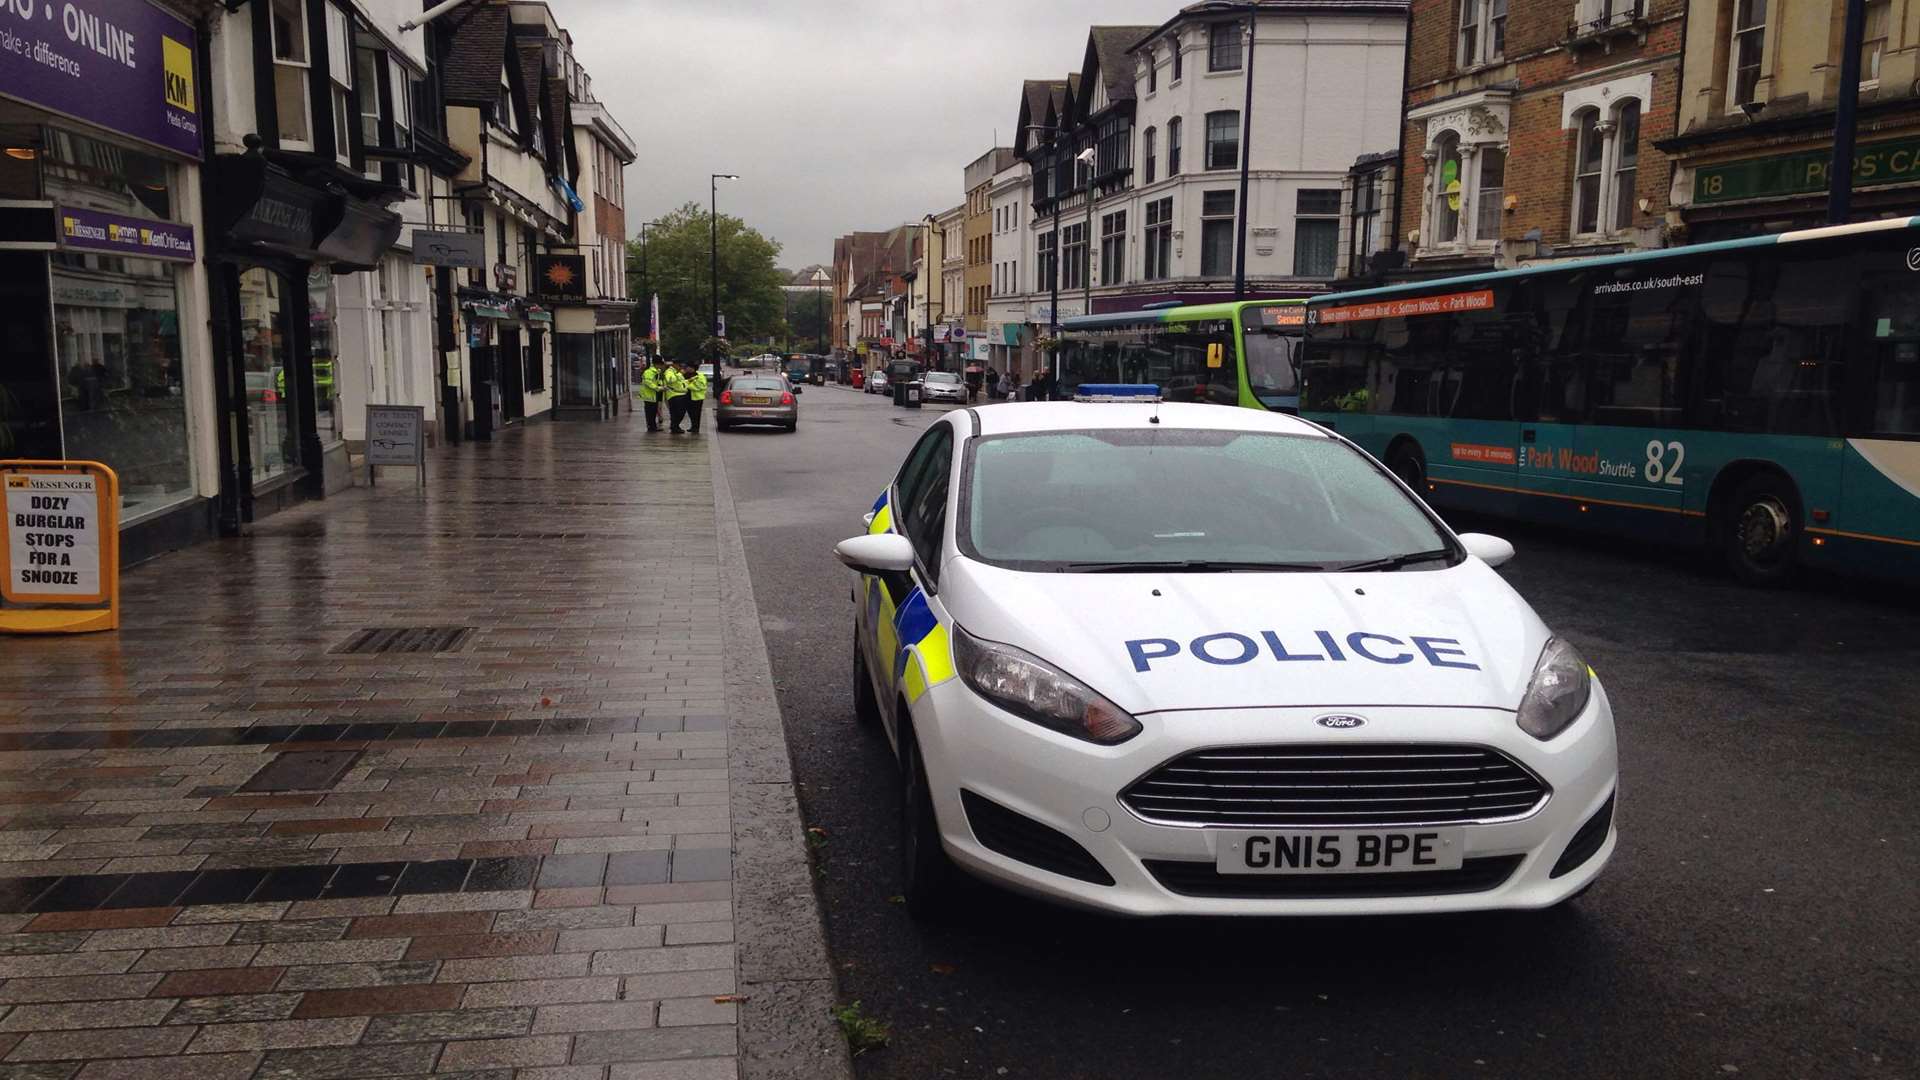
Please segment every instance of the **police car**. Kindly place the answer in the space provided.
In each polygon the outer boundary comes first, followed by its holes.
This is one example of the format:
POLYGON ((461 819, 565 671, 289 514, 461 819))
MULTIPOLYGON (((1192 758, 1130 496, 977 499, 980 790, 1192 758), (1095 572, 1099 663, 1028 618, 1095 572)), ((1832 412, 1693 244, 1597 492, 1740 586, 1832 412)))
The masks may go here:
POLYGON ((1586 889, 1613 854, 1617 768, 1611 706, 1593 670, 1492 570, 1514 552, 1492 536, 1454 533, 1379 463, 1335 433, 1289 415, 1153 400, 1151 388, 1080 388, 1141 401, 1010 404, 949 412, 927 429, 867 518, 867 531, 836 546, 836 556, 855 570, 855 712, 888 732, 903 776, 904 894, 916 914, 935 912, 954 898, 957 869, 1053 901, 1130 914, 1372 914, 1550 907, 1586 889))

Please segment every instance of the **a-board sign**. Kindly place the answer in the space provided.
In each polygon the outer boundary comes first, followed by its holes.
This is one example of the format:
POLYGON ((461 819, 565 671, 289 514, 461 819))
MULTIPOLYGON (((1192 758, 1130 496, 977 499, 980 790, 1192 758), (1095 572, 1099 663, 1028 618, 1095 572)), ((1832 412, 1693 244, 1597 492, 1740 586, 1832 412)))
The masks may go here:
POLYGON ((108 600, 109 571, 105 565, 106 547, 103 541, 109 514, 101 477, 77 471, 21 471, 4 474, 5 525, 4 578, 0 578, 0 596, 13 603, 102 603, 108 600))
POLYGON ((366 459, 370 484, 374 482, 376 467, 395 466, 416 468, 419 487, 425 488, 424 406, 369 405, 367 409, 366 434, 366 459))
POLYGON ((119 628, 119 478, 110 467, 92 460, 0 460, 0 609, 0 634, 45 634, 107 631, 119 628))

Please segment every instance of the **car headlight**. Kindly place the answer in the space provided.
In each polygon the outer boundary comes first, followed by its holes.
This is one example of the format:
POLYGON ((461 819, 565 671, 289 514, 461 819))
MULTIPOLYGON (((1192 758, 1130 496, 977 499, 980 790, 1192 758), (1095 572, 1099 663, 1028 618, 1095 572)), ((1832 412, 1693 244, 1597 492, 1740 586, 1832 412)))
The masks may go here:
POLYGON ((1553 738, 1565 729, 1585 708, 1591 693, 1591 675, 1589 667, 1573 646, 1558 637, 1549 640, 1538 659, 1527 691, 1518 710, 1517 721, 1522 730, 1543 741, 1553 738))
POLYGON ((1076 738, 1108 746, 1123 742, 1139 733, 1143 726, 1132 716, 1072 676, 1017 648, 976 638, 955 625, 952 640, 958 675, 975 693, 1023 719, 1076 738))

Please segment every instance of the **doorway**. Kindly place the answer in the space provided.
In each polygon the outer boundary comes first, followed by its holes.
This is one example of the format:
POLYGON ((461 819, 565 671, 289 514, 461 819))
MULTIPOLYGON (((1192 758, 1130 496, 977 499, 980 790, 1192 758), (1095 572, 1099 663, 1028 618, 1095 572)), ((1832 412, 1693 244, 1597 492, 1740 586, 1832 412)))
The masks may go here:
POLYGON ((49 333, 49 286, 47 257, 43 252, 0 252, 0 458, 58 459, 63 457, 60 423, 60 390, 49 333))
POLYGON ((508 424, 525 418, 525 358, 519 328, 502 327, 499 332, 499 345, 497 351, 497 362, 502 400, 502 420, 508 424))

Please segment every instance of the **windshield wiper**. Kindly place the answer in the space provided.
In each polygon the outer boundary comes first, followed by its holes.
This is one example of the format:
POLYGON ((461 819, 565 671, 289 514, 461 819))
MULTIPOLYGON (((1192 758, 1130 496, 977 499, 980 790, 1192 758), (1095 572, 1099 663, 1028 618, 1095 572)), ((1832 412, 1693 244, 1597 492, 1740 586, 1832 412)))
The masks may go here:
POLYGON ((1355 572, 1399 570, 1411 565, 1442 559, 1451 559, 1454 553, 1447 548, 1424 551, 1335 565, 1329 568, 1331 572, 1355 572))
POLYGON ((1329 568, 1320 563, 1201 560, 1074 562, 1064 564, 1062 570, 1086 573, 1112 573, 1157 572, 1180 573, 1205 572, 1319 572, 1329 568))

